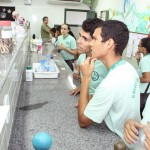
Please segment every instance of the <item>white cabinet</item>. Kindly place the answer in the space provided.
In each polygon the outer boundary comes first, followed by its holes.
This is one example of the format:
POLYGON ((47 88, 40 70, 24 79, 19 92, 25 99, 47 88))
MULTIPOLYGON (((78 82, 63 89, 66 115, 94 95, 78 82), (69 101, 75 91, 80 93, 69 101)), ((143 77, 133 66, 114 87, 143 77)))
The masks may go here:
POLYGON ((6 76, 0 79, 3 80, 4 80, 2 84, 0 84, 0 106, 9 105, 9 111, 7 115, 7 117, 0 133, 0 150, 7 150, 8 148, 9 141, 12 127, 14 115, 15 113, 17 101, 19 93, 20 87, 22 81, 22 77, 26 62, 27 56, 29 49, 29 35, 25 35, 27 36, 16 44, 20 44, 20 46, 15 46, 18 48, 14 51, 16 51, 16 54, 14 54, 14 58, 10 58, 14 60, 9 61, 12 63, 8 65, 11 66, 7 72, 6 76))

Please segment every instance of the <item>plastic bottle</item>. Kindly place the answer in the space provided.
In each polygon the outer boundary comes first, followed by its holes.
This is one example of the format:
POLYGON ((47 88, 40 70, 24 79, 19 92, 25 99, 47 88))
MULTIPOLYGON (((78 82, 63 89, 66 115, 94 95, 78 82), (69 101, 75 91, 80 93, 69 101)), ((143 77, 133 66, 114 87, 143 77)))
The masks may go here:
POLYGON ((26 81, 33 81, 33 74, 32 67, 31 66, 27 66, 26 71, 26 81))
POLYGON ((38 54, 42 54, 42 45, 38 45, 37 49, 38 53, 38 54))
POLYGON ((33 34, 32 37, 34 40, 36 38, 35 34, 33 34))
POLYGON ((142 128, 141 130, 140 128, 139 133, 139 140, 137 141, 137 145, 136 150, 146 150, 145 145, 144 147, 145 135, 142 128))
POLYGON ((49 54, 46 54, 46 61, 49 62, 50 56, 49 54))
POLYGON ((48 71, 49 73, 50 69, 50 55, 48 54, 46 54, 45 67, 47 72, 48 71))
POLYGON ((54 59, 53 55, 50 55, 49 66, 50 64, 50 70, 48 71, 52 72, 56 72, 56 68, 54 59))

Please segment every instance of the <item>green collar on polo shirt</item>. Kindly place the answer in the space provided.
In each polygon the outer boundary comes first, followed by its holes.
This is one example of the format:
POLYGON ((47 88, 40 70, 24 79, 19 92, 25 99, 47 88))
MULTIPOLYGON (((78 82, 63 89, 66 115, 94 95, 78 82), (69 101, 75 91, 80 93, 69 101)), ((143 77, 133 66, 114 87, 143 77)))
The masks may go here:
POLYGON ((108 73, 113 70, 117 67, 126 63, 125 62, 123 59, 120 59, 120 60, 113 64, 110 68, 108 72, 108 73))
POLYGON ((146 56, 149 55, 150 55, 150 53, 147 53, 146 56))
POLYGON ((67 38, 69 34, 65 35, 67 36, 63 36, 63 39, 67 38))

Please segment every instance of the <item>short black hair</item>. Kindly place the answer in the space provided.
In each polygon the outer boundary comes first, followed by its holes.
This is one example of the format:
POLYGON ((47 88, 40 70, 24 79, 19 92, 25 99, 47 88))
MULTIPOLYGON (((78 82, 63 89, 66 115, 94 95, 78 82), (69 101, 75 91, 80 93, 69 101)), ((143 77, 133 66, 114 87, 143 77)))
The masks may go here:
POLYGON ((61 29, 61 25, 59 25, 56 27, 56 31, 59 31, 59 33, 61 29))
POLYGON ((42 20, 43 20, 44 23, 45 19, 49 18, 46 16, 44 16, 42 20))
POLYGON ((116 20, 109 20, 102 23, 104 24, 101 24, 101 32, 102 42, 105 42, 110 39, 110 38, 114 40, 116 48, 115 46, 115 54, 117 55, 121 55, 121 57, 124 50, 127 45, 129 38, 129 31, 127 27, 127 25, 120 21, 116 20))
POLYGON ((150 38, 148 37, 144 37, 146 38, 141 39, 141 46, 145 48, 146 48, 147 52, 150 53, 150 38))
POLYGON ((50 31, 53 31, 51 32, 56 33, 56 28, 51 28, 50 31))
POLYGON ((102 25, 103 21, 101 19, 97 18, 92 18, 94 19, 89 18, 85 20, 82 24, 82 28, 84 31, 89 33, 92 38, 94 32, 96 28, 100 26, 101 23, 102 25))

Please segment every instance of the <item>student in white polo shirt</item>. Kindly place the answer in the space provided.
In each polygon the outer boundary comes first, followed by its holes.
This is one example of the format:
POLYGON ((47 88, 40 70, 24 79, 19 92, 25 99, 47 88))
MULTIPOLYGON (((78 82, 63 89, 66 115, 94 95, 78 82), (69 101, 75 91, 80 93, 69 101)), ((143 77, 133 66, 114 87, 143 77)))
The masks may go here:
MULTIPOLYGON (((139 61, 139 66, 137 70, 140 78, 140 89, 141 93, 145 93, 146 88, 147 89, 147 93, 150 93, 150 85, 148 88, 148 83, 150 83, 150 38, 146 37, 146 38, 141 39, 141 41, 139 42, 137 55, 136 56, 138 63, 139 61), (141 57, 139 57, 142 52, 143 56, 144 57, 139 58, 141 57)), ((143 103, 143 106, 141 108, 141 113, 143 110, 145 105, 143 103)))
POLYGON ((61 34, 58 38, 55 44, 56 48, 60 53, 63 58, 72 71, 73 71, 73 64, 75 57, 75 56, 77 53, 77 47, 75 38, 73 37, 73 33, 72 33, 69 25, 67 24, 62 24, 61 27, 61 34))
POLYGON ((129 36, 129 32, 127 26, 123 23, 119 21, 115 20, 110 20, 104 22, 100 27, 96 28, 93 36, 93 41, 91 42, 92 50, 92 57, 88 57, 80 66, 82 73, 81 89, 78 108, 78 122, 81 127, 87 127, 94 123, 92 122, 100 123, 104 120, 106 124, 110 130, 116 133, 125 141, 123 133, 124 129, 124 124, 127 119, 133 119, 140 122, 140 97, 139 78, 137 73, 135 69, 129 63, 122 59, 122 54, 128 42, 129 36), (91 100, 89 102, 88 95, 88 89, 94 67, 94 63, 96 59, 101 60, 109 71, 105 78, 97 88, 91 100))
POLYGON ((146 150, 150 150, 150 94, 148 98, 149 99, 147 99, 145 107, 142 114, 143 116, 143 120, 142 118, 141 123, 134 120, 130 120, 132 119, 126 121, 124 128, 124 136, 126 140, 129 144, 133 144, 137 145, 137 148, 140 148, 140 145, 138 145, 139 141, 137 140, 142 140, 140 136, 139 138, 139 129, 143 130, 145 135, 147 136, 145 137, 147 138, 143 139, 143 145, 144 145, 146 150))
MULTIPOLYGON (((96 27, 100 25, 99 24, 103 22, 102 20, 97 18, 92 18, 94 19, 87 19, 83 22, 81 31, 79 32, 80 36, 77 41, 78 48, 78 52, 80 55, 77 61, 78 69, 81 77, 82 75, 82 73, 80 73, 80 66, 82 62, 86 60, 87 57, 91 57, 92 56, 90 43, 92 40, 92 36, 96 27)), ((95 91, 95 90, 101 82, 106 76, 108 71, 107 70, 103 63, 101 61, 97 60, 95 63, 93 72, 91 80, 89 87, 89 98, 91 98, 95 91)), ((77 89, 70 90, 70 95, 75 95, 79 93, 80 92, 80 88, 75 88, 77 89)))

